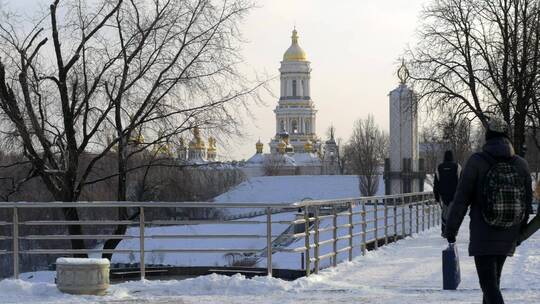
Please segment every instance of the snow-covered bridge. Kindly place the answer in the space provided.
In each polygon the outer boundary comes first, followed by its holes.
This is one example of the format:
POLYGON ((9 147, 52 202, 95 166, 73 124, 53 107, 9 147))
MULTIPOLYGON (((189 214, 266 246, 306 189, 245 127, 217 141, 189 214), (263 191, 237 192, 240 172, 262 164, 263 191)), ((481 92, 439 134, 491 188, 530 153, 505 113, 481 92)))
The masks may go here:
MULTIPOLYGON (((460 232, 458 243, 461 256, 462 282, 458 291, 442 291, 441 266, 441 251, 446 245, 437 227, 422 233, 355 258, 352 262, 341 263, 335 268, 329 268, 307 278, 302 278, 292 282, 266 277, 247 279, 239 275, 232 277, 213 275, 178 281, 139 281, 113 285, 108 296, 102 297, 79 297, 64 295, 58 292, 52 281, 51 273, 34 273, 32 278, 26 281, 6 280, 0 282, 0 291, 3 303, 103 303, 107 302, 122 303, 336 303, 438 303, 480 303, 481 295, 474 268, 473 260, 465 254, 468 237, 466 221, 460 232)), ((519 247, 515 257, 509 259, 503 272, 502 287, 507 303, 538 303, 540 299, 540 235, 537 235, 519 247)))
MULTIPOLYGON (((214 274, 176 281, 166 276, 167 281, 145 280, 114 284, 105 297, 75 297, 61 294, 54 284, 54 272, 48 271, 19 274, 19 280, 9 279, 0 281, 0 302, 15 303, 102 303, 106 302, 133 303, 326 303, 330 302, 361 303, 479 303, 480 294, 472 259, 466 255, 467 229, 465 222, 459 238, 462 263, 463 282, 457 292, 441 291, 441 251, 446 245, 437 226, 439 207, 433 200, 431 192, 396 196, 276 204, 260 203, 126 203, 116 202, 94 203, 46 203, 0 204, 1 208, 12 210, 13 221, 0 223, 6 227, 12 226, 11 233, 2 237, 4 244, 13 243, 0 249, 0 254, 13 256, 13 273, 17 274, 23 263, 17 258, 26 255, 64 255, 76 252, 99 254, 105 251, 99 247, 76 250, 62 248, 42 249, 27 241, 38 240, 81 238, 104 240, 111 236, 101 234, 77 236, 53 235, 35 229, 30 232, 18 228, 32 226, 67 225, 67 221, 32 219, 23 218, 27 208, 61 208, 67 205, 79 208, 116 208, 125 206, 139 209, 140 217, 128 223, 130 227, 127 234, 113 236, 123 240, 116 249, 107 251, 114 253, 113 259, 124 263, 137 263, 143 279, 145 272, 144 262, 175 266, 235 266, 226 259, 232 253, 244 259, 239 262, 263 275, 250 280, 238 274, 231 277, 214 274), (164 208, 217 208, 234 208, 236 214, 252 214, 252 210, 263 209, 264 215, 231 220, 225 219, 204 220, 176 219, 166 220, 145 216, 143 211, 164 208), (275 269, 291 269, 311 275, 292 281, 284 281, 265 274, 277 275, 275 269), (27 242, 21 247, 19 241, 27 242)), ((504 293, 510 303, 536 303, 540 301, 540 239, 538 235, 519 248, 516 257, 508 260, 503 281, 504 293)), ((85 219, 76 223, 83 225, 118 225, 118 220, 96 219, 85 219)), ((12 270, 2 268, 4 274, 12 270)))

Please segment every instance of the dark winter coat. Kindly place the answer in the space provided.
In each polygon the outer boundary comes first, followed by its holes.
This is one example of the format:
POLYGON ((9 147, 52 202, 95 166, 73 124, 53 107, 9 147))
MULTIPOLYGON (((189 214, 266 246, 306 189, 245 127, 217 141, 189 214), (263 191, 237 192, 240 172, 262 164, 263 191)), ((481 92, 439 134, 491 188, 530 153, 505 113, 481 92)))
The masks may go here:
POLYGON ((452 160, 446 160, 439 165, 435 174, 434 183, 434 187, 433 189, 435 198, 437 202, 442 201, 446 206, 453 200, 457 187, 458 182, 461 172, 461 167, 456 163, 452 160))
MULTIPOLYGON (((490 168, 490 164, 478 153, 471 156, 464 168, 454 199, 449 209, 445 235, 448 237, 456 236, 460 226, 467 211, 470 205, 470 232, 469 255, 473 256, 492 255, 503 255, 510 256, 514 253, 519 234, 521 228, 519 225, 511 228, 502 230, 488 225, 484 220, 482 214, 481 205, 483 200, 482 191, 484 179, 490 168)), ((487 141, 483 148, 484 153, 488 153, 494 158, 498 160, 510 160, 520 174, 524 177, 525 183, 527 208, 531 209, 532 196, 531 177, 527 162, 522 158, 515 155, 511 144, 507 138, 498 137, 487 141)), ((528 213, 521 226, 525 226, 528 219, 528 213)))

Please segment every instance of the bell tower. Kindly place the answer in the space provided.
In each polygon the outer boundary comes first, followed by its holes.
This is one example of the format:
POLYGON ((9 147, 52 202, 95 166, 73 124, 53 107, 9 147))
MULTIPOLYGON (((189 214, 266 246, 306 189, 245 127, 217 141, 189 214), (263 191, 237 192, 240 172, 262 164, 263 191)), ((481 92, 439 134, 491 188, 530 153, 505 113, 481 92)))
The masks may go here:
POLYGON ((270 145, 272 153, 278 153, 278 145, 284 134, 288 135, 290 144, 293 148, 294 152, 300 153, 305 152, 306 143, 310 142, 314 151, 320 151, 321 147, 320 141, 316 138, 316 115, 317 111, 311 98, 310 76, 311 70, 310 63, 307 59, 307 53, 300 47, 298 33, 295 28, 292 33, 291 42, 290 46, 284 54, 280 69, 280 99, 274 111, 276 118, 276 134, 270 145))

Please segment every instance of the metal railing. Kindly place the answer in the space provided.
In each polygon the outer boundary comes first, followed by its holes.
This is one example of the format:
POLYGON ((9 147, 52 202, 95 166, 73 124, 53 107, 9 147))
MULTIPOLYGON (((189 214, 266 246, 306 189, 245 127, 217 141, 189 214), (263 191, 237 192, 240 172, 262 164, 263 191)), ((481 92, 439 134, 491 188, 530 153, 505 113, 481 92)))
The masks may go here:
POLYGON ((0 225, 12 232, 0 236, 0 240, 13 245, 0 249, 0 255, 13 255, 13 277, 19 278, 20 255, 64 255, 87 254, 138 254, 140 278, 145 279, 145 257, 149 254, 235 254, 253 259, 255 264, 265 264, 266 273, 271 276, 273 271, 273 257, 276 253, 300 254, 301 268, 307 277, 312 273, 318 273, 321 268, 335 266, 342 260, 352 260, 355 255, 365 255, 367 251, 411 235, 440 224, 440 207, 433 199, 432 193, 416 193, 412 194, 321 201, 305 201, 289 204, 238 203, 232 204, 202 203, 138 202, 96 202, 0 203, 0 211, 11 210, 12 221, 0 221, 0 225), (139 217, 134 220, 110 220, 88 219, 76 221, 56 220, 22 220, 29 209, 48 209, 69 208, 138 208, 139 217), (230 220, 168 220, 147 218, 145 211, 158 208, 173 208, 260 209, 265 211, 263 216, 246 219, 230 220), (129 231, 124 235, 91 234, 77 235, 49 234, 35 234, 21 233, 28 227, 55 227, 68 225, 97 226, 129 225, 129 231), (107 249, 98 248, 78 249, 65 248, 49 249, 37 248, 31 241, 74 240, 100 240, 119 239, 123 241, 138 240, 138 247, 107 249), (181 248, 153 248, 146 241, 151 240, 189 240, 192 246, 197 240, 250 240, 254 242, 244 248, 231 247, 181 248), (160 234, 153 229, 157 227, 207 225, 215 225, 220 233, 204 234, 160 234), (228 233, 229 225, 239 226, 242 233, 228 233), (21 242, 27 242, 25 248, 21 248, 21 242))

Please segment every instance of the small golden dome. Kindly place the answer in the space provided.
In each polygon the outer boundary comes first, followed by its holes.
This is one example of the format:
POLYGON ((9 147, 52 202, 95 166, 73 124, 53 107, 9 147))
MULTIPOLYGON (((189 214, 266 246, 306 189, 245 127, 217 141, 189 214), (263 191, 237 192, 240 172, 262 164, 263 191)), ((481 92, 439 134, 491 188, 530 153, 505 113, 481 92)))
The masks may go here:
POLYGON ((130 139, 127 141, 133 144, 143 144, 145 139, 144 140, 144 136, 141 134, 137 134, 139 135, 132 135, 130 139))
POLYGON ((152 154, 159 156, 172 157, 173 155, 173 154, 168 143, 166 143, 162 144, 154 145, 154 147, 152 151, 152 154))
POLYGON ((200 135, 200 131, 198 127, 193 128, 193 132, 194 138, 190 141, 189 146, 192 149, 204 150, 205 148, 205 143, 202 139, 200 135))
POLYGON ((291 45, 285 53, 283 57, 283 61, 307 61, 307 55, 305 51, 300 47, 298 43, 298 39, 299 37, 297 32, 295 28, 292 33, 292 43, 291 45))
POLYGON ((313 151, 313 145, 311 141, 309 139, 304 145, 304 149, 306 153, 312 153, 313 151))
POLYGON ((209 137, 208 140, 208 152, 215 152, 217 150, 216 147, 216 141, 213 137, 209 137))
POLYGON ((203 140, 201 139, 200 138, 197 142, 196 147, 196 149, 203 150, 205 149, 205 144, 203 140))
POLYGON ((280 154, 285 154, 287 145, 285 142, 286 141, 281 140, 278 145, 278 150, 280 154))
POLYGON ((257 154, 261 154, 263 152, 263 148, 264 146, 262 142, 260 140, 259 138, 259 140, 256 144, 256 152, 257 154))

